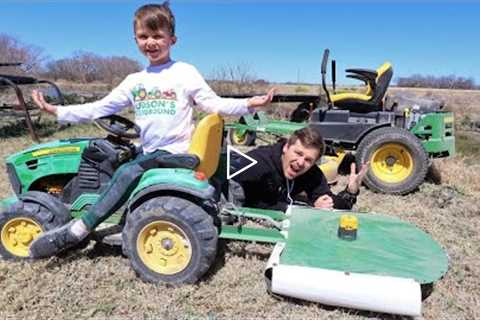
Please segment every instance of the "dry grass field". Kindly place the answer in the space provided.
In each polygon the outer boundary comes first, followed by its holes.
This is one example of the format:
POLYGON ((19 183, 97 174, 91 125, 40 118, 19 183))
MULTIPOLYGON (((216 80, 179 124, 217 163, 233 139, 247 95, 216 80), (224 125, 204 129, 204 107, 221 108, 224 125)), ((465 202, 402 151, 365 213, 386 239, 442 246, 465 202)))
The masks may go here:
MULTIPOLYGON (((267 294, 263 277, 263 270, 272 246, 235 242, 226 243, 225 249, 208 275, 199 284, 176 287, 143 283, 134 273, 118 248, 92 243, 87 248, 43 261, 33 262, 13 262, 0 260, 0 319, 229 319, 402 319, 398 316, 329 307, 318 304, 289 299, 280 300, 267 294)), ((480 319, 480 188, 480 165, 478 149, 480 133, 465 133, 458 154, 452 158, 435 161, 436 174, 417 191, 405 196, 396 196, 377 194, 363 188, 356 209, 393 215, 415 224, 427 232, 446 249, 450 258, 450 268, 445 277, 436 283, 432 293, 423 303, 423 318, 428 319, 480 319)), ((408 94, 444 99, 457 117, 457 123, 466 116, 473 118, 480 114, 480 91, 425 90, 408 90, 408 94)), ((0 159, 29 146, 32 142, 26 133, 18 127, 0 130, 0 159)), ((103 132, 91 125, 82 125, 59 130, 50 130, 51 126, 44 126, 42 133, 42 141, 79 136, 102 136, 103 132)), ((3 160, 0 164, 0 197, 5 197, 11 194, 3 160)), ((300 90, 295 86, 279 88, 280 93, 290 93, 300 90)), ((345 182, 341 179, 335 189, 341 189, 345 182)), ((405 89, 392 88, 392 92, 405 89)), ((307 88, 313 92, 318 88, 307 88)))

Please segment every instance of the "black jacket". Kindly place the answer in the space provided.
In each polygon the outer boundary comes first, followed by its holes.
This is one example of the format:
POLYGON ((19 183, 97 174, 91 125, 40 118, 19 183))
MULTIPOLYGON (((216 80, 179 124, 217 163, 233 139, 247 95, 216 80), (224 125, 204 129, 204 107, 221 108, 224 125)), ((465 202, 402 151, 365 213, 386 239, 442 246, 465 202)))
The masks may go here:
MULTIPOLYGON (((281 161, 282 150, 285 142, 283 141, 276 144, 268 146, 261 146, 247 153, 251 157, 258 161, 258 163, 233 178, 236 181, 242 185, 245 195, 245 201, 244 206, 249 207, 280 210, 285 211, 290 202, 287 196, 287 180, 284 176, 281 161)), ((305 173, 292 181, 288 181, 288 185, 292 188, 290 195, 295 201, 305 201, 312 206, 318 197, 327 194, 334 200, 334 208, 339 209, 351 209, 356 201, 356 195, 350 193, 345 190, 336 195, 332 193, 328 184, 326 178, 318 166, 315 165, 305 173)), ((235 159, 232 163, 233 167, 241 168, 248 164, 248 160, 242 157, 235 159)))

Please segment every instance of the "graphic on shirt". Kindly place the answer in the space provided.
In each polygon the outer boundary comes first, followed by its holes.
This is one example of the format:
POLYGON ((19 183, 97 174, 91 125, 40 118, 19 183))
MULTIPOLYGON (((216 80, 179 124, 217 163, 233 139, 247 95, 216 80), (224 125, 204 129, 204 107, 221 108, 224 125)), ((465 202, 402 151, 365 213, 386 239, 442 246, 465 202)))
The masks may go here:
POLYGON ((151 90, 147 91, 143 85, 144 84, 139 84, 131 91, 135 105, 135 110, 136 116, 159 115, 170 115, 172 116, 176 114, 177 100, 177 95, 174 89, 161 90, 157 87, 153 87, 151 90))

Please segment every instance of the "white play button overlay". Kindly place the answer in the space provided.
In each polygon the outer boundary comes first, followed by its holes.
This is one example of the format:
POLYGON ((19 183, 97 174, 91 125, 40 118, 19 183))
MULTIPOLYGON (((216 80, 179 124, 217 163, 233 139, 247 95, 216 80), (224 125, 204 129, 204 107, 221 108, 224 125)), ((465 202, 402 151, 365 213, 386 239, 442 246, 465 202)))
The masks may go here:
POLYGON ((258 163, 258 161, 249 156, 234 148, 229 145, 227 145, 227 179, 230 179, 234 177, 248 169, 258 163), (233 152, 249 160, 250 162, 249 164, 239 169, 238 169, 233 173, 231 173, 231 165, 230 167, 231 162, 231 158, 232 152, 233 152))

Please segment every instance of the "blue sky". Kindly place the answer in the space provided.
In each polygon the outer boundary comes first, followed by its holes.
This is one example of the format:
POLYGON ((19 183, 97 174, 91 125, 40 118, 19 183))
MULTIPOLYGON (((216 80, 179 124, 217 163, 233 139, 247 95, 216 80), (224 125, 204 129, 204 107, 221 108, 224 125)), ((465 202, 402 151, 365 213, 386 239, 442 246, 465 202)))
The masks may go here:
MULTIPOLYGON (((320 61, 324 48, 330 48, 332 57, 336 59, 338 71, 337 78, 339 83, 346 83, 342 70, 351 67, 376 68, 385 61, 390 61, 394 68, 394 78, 419 73, 425 75, 454 75, 474 78, 480 85, 480 2, 432 1, 335 1, 172 1, 171 6, 176 16, 178 41, 172 52, 172 58, 194 64, 207 79, 218 68, 241 65, 256 77, 275 82, 297 81, 315 83, 320 82, 320 61)), ((145 59, 140 55, 133 40, 132 17, 136 8, 149 1, 121 1, 27 0, 23 1, 1 0, 0 5, 0 32, 15 36, 23 42, 41 47, 47 55, 55 59, 67 57, 78 49, 103 55, 121 55, 130 57, 146 63, 145 59)))

